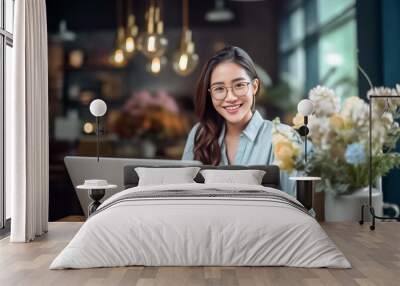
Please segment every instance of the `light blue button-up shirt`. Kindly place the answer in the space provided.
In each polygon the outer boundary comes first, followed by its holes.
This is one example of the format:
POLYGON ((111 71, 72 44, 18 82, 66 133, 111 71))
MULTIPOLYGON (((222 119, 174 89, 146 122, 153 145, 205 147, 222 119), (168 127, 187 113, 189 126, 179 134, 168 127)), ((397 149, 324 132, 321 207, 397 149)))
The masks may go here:
MULTIPOLYGON (((271 121, 263 119, 259 112, 256 110, 247 126, 241 133, 238 147, 233 165, 271 165, 275 159, 274 156, 272 141, 272 129, 273 125, 271 121)), ((194 142, 194 137, 199 124, 197 123, 192 129, 189 134, 187 140, 183 155, 181 160, 193 160, 194 156, 193 152, 194 142)), ((290 180, 289 179, 289 175, 295 175, 282 171, 280 173, 280 179, 281 189, 289 194, 295 196, 295 182, 290 180)), ((225 127, 224 125, 218 140, 221 149, 221 161, 219 165, 229 165, 226 147, 224 140, 225 134, 225 127)), ((289 128, 287 125, 281 124, 280 128, 289 128)))

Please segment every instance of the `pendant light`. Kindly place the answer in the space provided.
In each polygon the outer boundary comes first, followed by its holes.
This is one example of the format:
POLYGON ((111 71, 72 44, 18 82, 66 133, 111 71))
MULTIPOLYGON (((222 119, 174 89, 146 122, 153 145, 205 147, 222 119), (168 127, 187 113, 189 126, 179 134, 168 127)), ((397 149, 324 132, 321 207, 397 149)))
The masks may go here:
POLYGON ((163 22, 161 16, 161 0, 157 1, 151 0, 149 8, 146 14, 147 30, 139 37, 138 42, 141 51, 144 55, 150 59, 152 59, 155 57, 161 57, 165 53, 168 43, 168 39, 164 36, 163 29, 164 29, 163 22))
POLYGON ((215 8, 205 14, 205 20, 211 22, 227 22, 232 20, 236 17, 235 16, 232 11, 224 7, 224 0, 215 0, 215 8))
POLYGON ((121 1, 123 0, 117 0, 117 10, 117 33, 115 50, 113 52, 110 60, 113 65, 117 67, 124 67, 127 62, 126 56, 124 52, 125 38, 125 32, 124 25, 123 27, 121 16, 122 12, 122 8, 121 1))
POLYGON ((127 14, 126 33, 125 44, 124 48, 125 52, 130 59, 136 52, 137 50, 137 43, 138 27, 135 23, 135 17, 132 11, 132 0, 127 0, 127 14))
POLYGON ((166 66, 167 62, 167 58, 164 56, 160 56, 162 57, 155 56, 157 57, 154 57, 148 62, 146 66, 146 70, 150 73, 156 75, 160 73, 162 69, 166 66))
POLYGON ((181 38, 180 47, 179 51, 175 53, 173 60, 173 68, 178 75, 185 76, 189 75, 196 67, 198 63, 199 58, 195 51, 195 46, 192 40, 192 33, 189 28, 189 5, 188 0, 183 0, 183 25, 181 38))

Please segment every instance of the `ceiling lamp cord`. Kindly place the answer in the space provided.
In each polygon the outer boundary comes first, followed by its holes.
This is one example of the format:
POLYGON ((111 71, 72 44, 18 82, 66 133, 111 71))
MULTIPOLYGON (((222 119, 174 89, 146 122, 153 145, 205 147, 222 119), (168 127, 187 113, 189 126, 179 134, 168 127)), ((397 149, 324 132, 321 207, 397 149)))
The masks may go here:
POLYGON ((168 43, 168 41, 164 34, 164 27, 162 11, 163 11, 162 0, 156 0, 158 1, 151 0, 150 4, 150 8, 146 14, 148 29, 146 34, 141 35, 140 40, 140 44, 141 50, 144 55, 150 59, 146 66, 146 69, 153 74, 158 74, 166 63, 166 57, 164 56, 168 43))
POLYGON ((124 35, 125 33, 122 18, 122 5, 121 0, 117 0, 116 6, 117 22, 117 30, 116 45, 115 49, 112 54, 111 59, 111 63, 117 67, 121 67, 125 65, 126 63, 126 57, 123 50, 124 46, 124 35))
POLYGON ((124 49, 129 58, 132 58, 135 53, 136 55, 137 47, 137 42, 138 28, 135 22, 136 20, 135 16, 133 13, 132 4, 132 0, 127 0, 127 16, 125 45, 124 49))
POLYGON ((145 56, 151 60, 155 57, 162 57, 167 49, 168 41, 163 33, 163 23, 161 17, 161 5, 153 0, 151 0, 150 5, 146 13, 145 18, 147 22, 147 30, 139 36, 138 43, 141 51, 145 56))
POLYGON ((192 40, 192 34, 189 28, 189 0, 183 0, 182 17, 182 33, 181 38, 180 47, 177 53, 175 53, 173 63, 173 68, 178 75, 185 76, 189 75, 194 70, 198 63, 198 56, 195 52, 195 46, 192 40))

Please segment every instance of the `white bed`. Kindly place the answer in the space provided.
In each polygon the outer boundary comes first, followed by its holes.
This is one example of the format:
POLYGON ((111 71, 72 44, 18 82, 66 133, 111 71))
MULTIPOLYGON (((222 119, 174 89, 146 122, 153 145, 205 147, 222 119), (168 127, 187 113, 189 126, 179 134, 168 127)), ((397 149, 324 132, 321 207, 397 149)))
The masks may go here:
POLYGON ((73 239, 51 264, 49 269, 105 267, 136 265, 155 266, 278 266, 350 268, 350 264, 342 253, 330 239, 314 218, 308 214, 294 198, 276 189, 262 186, 233 184, 206 184, 192 183, 170 185, 140 186, 127 189, 109 198, 101 205, 96 213, 87 220, 73 239), (191 196, 194 192, 200 196, 191 196))

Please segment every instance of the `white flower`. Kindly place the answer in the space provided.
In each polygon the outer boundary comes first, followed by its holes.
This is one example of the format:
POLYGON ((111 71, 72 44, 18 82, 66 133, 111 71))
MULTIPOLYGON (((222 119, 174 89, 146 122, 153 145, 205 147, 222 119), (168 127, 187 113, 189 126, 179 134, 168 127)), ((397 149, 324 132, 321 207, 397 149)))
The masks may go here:
POLYGON ((308 126, 310 131, 309 136, 314 144, 318 146, 320 146, 320 148, 324 150, 328 150, 330 148, 330 144, 331 140, 330 141, 331 129, 331 125, 328 119, 329 118, 317 118, 317 117, 313 115, 309 117, 309 122, 308 126))
POLYGON ((379 117, 375 116, 373 118, 373 131, 372 133, 373 141, 379 143, 377 144, 381 145, 386 141, 390 130, 395 127, 393 116, 393 114, 389 112, 385 112, 382 116, 379 117))
POLYGON ((378 149, 382 148, 382 146, 384 143, 386 138, 387 132, 386 128, 381 124, 375 124, 372 133, 372 141, 374 146, 377 146, 378 149))
POLYGON ((341 111, 341 115, 345 118, 351 121, 355 127, 360 127, 364 125, 368 120, 369 112, 368 105, 365 101, 360 98, 356 96, 353 96, 349 97, 345 100, 341 111))
MULTIPOLYGON (((385 87, 375 87, 371 89, 367 92, 367 96, 369 99, 371 95, 382 96, 388 96, 397 95, 397 91, 394 89, 389 88, 385 87)), ((397 86, 396 87, 397 89, 397 86)))
POLYGON ((328 136, 323 136, 321 142, 321 150, 327 151, 331 149, 331 138, 328 136))
POLYGON ((323 86, 318 86, 310 90, 309 95, 309 99, 313 100, 314 108, 314 114, 317 116, 325 116, 329 117, 338 111, 339 105, 339 99, 335 94, 333 90, 323 86))
POLYGON ((385 112, 381 117, 381 121, 385 126, 388 130, 389 129, 392 127, 393 121, 393 117, 392 113, 388 112, 385 112))
MULTIPOLYGON (((376 111, 381 114, 391 108, 395 107, 400 106, 400 99, 397 98, 393 99, 384 98, 380 99, 375 97, 374 102, 376 106, 376 111)), ((367 96, 370 101, 370 95, 381 96, 394 96, 399 95, 400 86, 396 84, 396 89, 393 89, 385 87, 375 87, 371 89, 367 92, 367 96)))
MULTIPOLYGON (((319 131, 320 121, 315 115, 310 115, 308 118, 309 137, 313 136, 317 137, 318 131, 319 131)), ((317 139, 319 138, 314 138, 317 139)))

